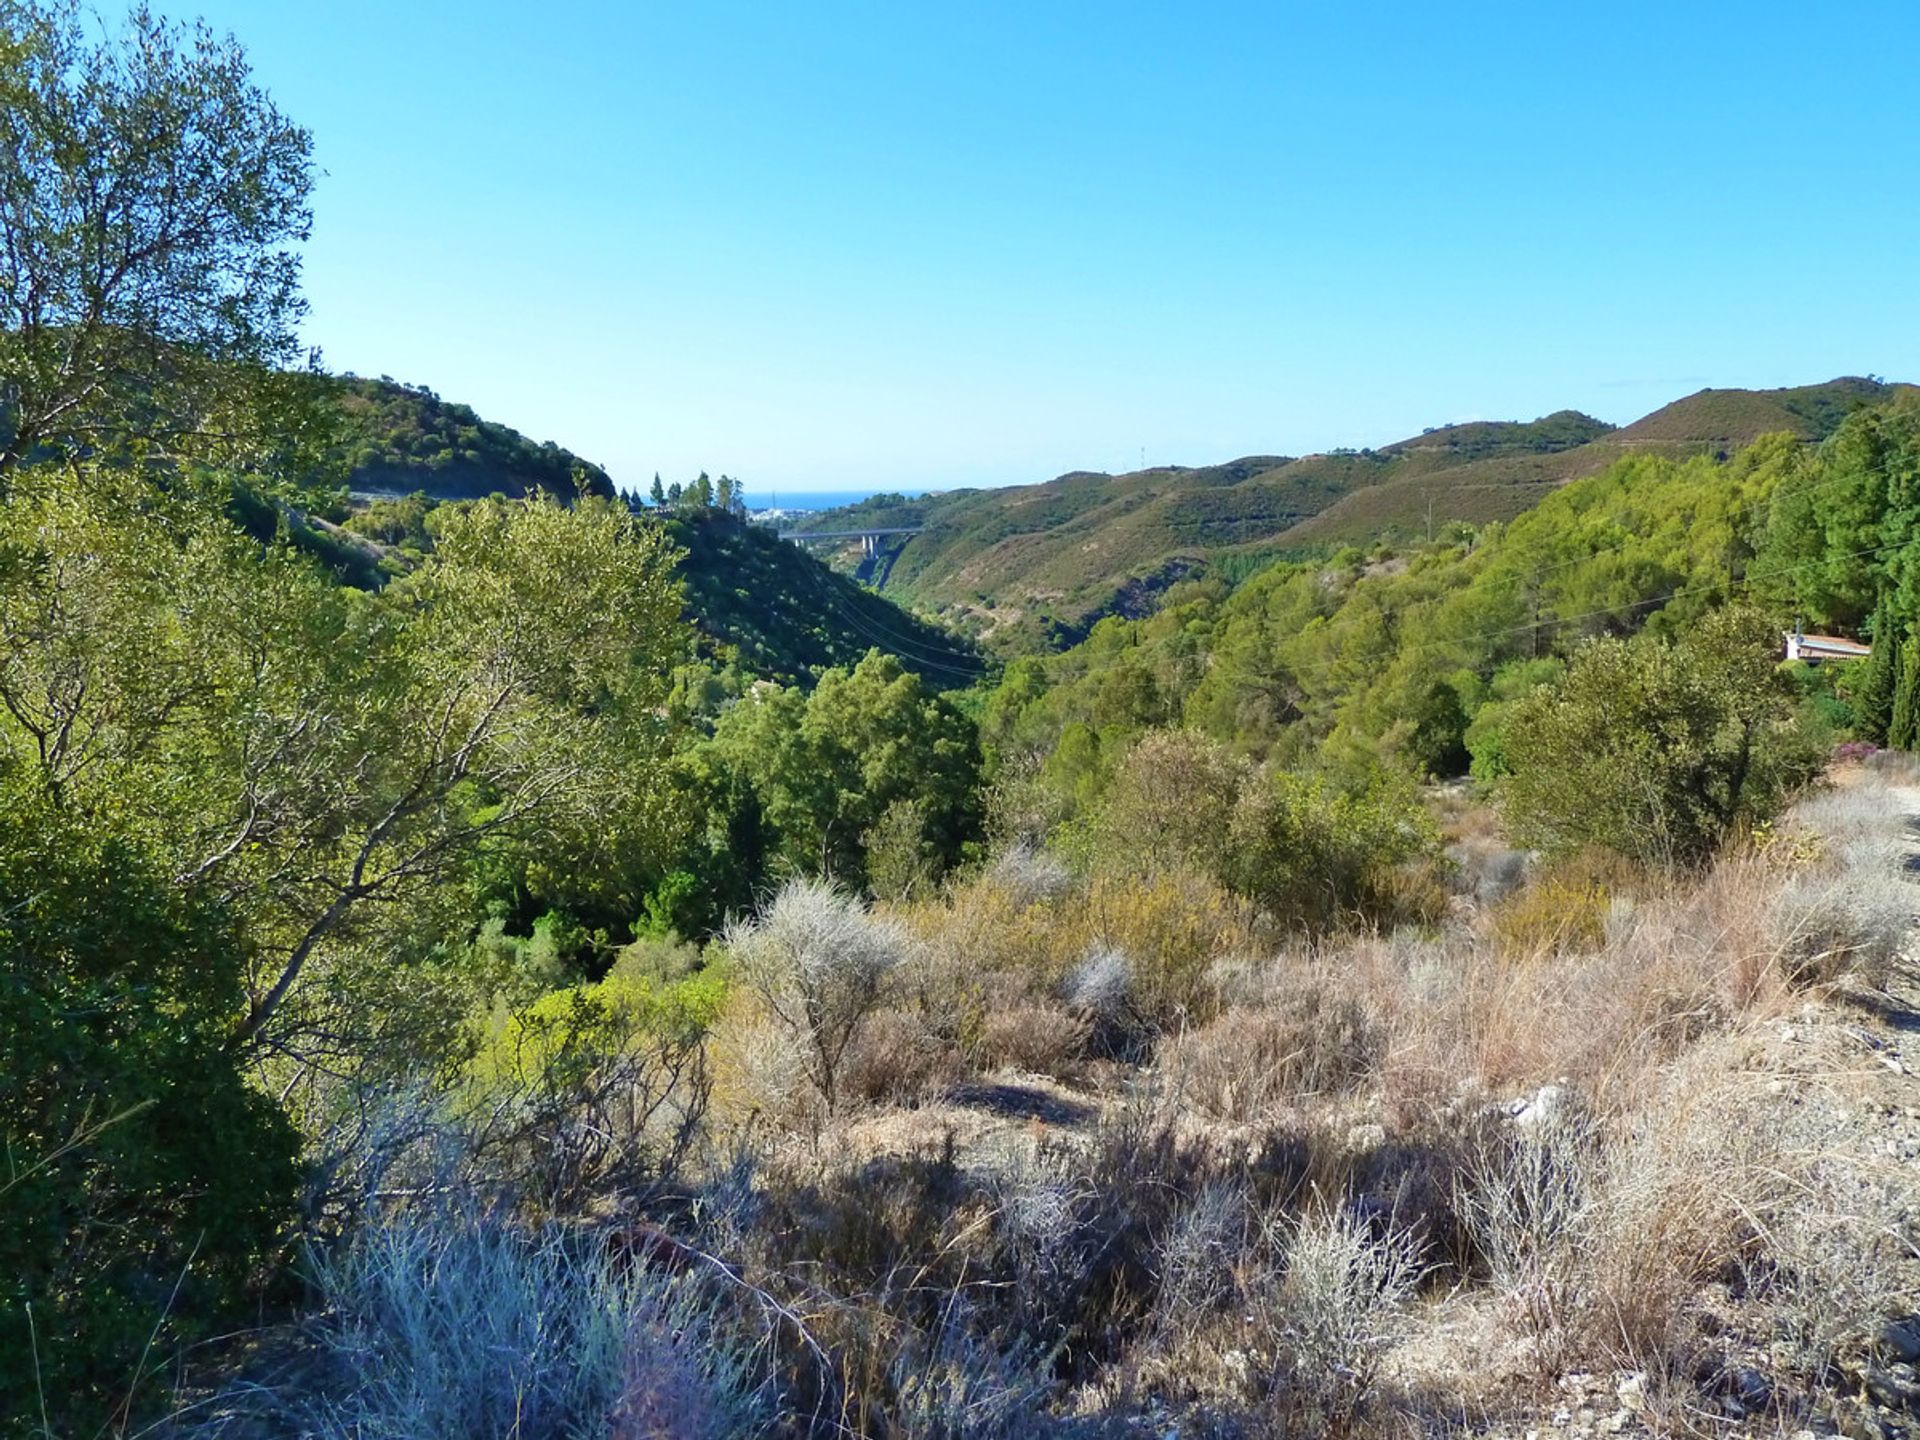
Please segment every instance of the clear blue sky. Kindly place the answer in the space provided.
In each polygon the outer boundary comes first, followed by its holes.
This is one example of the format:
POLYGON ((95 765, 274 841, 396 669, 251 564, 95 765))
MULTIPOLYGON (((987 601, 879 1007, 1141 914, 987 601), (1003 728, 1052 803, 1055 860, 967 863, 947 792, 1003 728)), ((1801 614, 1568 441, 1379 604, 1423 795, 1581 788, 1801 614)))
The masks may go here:
POLYGON ((1380 443, 1453 419, 1530 417, 1569 405, 1621 422, 1702 386, 1778 386, 1866 372, 1920 380, 1920 4, 1526 4, 1520 5, 1173 3, 471 3, 166 0, 240 36, 282 108, 314 130, 322 178, 308 263, 309 334, 333 368, 405 378, 605 464, 624 485, 728 470, 752 491, 1032 481, 1063 472, 1380 443))

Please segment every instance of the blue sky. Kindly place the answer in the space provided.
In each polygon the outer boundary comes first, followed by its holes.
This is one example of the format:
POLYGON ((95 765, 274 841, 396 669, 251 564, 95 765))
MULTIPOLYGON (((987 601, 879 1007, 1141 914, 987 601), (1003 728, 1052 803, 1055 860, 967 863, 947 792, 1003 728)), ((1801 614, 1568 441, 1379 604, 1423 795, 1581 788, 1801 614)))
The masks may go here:
POLYGON ((1920 380, 1919 5, 1486 5, 1002 3, 529 4, 171 0, 240 37, 281 108, 313 129, 323 171, 307 264, 310 334, 331 367, 410 380, 606 465, 624 485, 728 470, 752 491, 1031 482, 1057 473, 1376 444, 1461 418, 1528 418, 1569 405, 1620 422, 1703 386, 1781 386, 1859 372, 1920 380))

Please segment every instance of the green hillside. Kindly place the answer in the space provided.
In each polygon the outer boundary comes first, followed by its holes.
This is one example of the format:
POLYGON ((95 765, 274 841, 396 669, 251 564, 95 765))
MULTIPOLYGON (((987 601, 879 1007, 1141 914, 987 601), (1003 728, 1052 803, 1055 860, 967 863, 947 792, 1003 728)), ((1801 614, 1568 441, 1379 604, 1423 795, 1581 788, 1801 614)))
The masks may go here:
MULTIPOLYGON (((425 388, 351 377, 312 376, 338 402, 352 502, 327 514, 289 514, 277 520, 269 502, 248 493, 236 501, 238 516, 264 539, 278 523, 345 581, 364 588, 416 567, 432 547, 442 505, 497 493, 515 496, 539 489, 565 497, 578 493, 577 472, 589 493, 612 499, 615 490, 605 471, 552 444, 539 444, 425 388)), ((718 505, 688 500, 648 513, 686 553, 678 569, 702 659, 736 667, 744 678, 806 684, 823 668, 853 666, 872 648, 893 655, 935 689, 947 689, 981 679, 985 665, 970 645, 718 505)))
POLYGON ((1790 432, 1812 440, 1829 435, 1856 406, 1883 403, 1897 393, 1915 388, 1909 385, 1888 384, 1873 378, 1845 377, 1824 384, 1771 390, 1705 389, 1660 409, 1619 431, 1616 439, 1633 444, 1667 443, 1718 448, 1737 448, 1766 433, 1790 432))
MULTIPOLYGON (((1297 458, 1261 456, 1203 468, 1164 467, 1116 476, 1078 471, 1043 484, 996 490, 965 490, 914 500, 889 495, 819 517, 819 528, 924 526, 862 570, 882 588, 978 630, 1004 649, 1074 639, 1103 614, 1144 614, 1169 585, 1209 569, 1236 577, 1275 557, 1325 554, 1342 545, 1427 536, 1451 522, 1483 523, 1513 518, 1571 480, 1597 473, 1626 453, 1719 456, 1768 432, 1784 431, 1809 439, 1823 438, 1855 406, 1886 400, 1899 388, 1871 379, 1848 378, 1780 391, 1702 391, 1620 430, 1570 409, 1527 423, 1481 421, 1441 427, 1376 450, 1340 451, 1297 458)), ((850 546, 839 563, 858 564, 850 546)))
POLYGON ((711 508, 674 513, 664 522, 673 540, 687 552, 679 568, 685 586, 687 613, 699 633, 702 653, 723 664, 730 662, 755 678, 804 683, 823 668, 853 666, 872 648, 893 655, 934 689, 954 688, 982 678, 986 667, 969 645, 825 565, 767 529, 711 508))
MULTIPOLYGON (((676 567, 701 661, 736 669, 741 679, 806 685, 825 668, 853 666, 873 648, 892 655, 936 690, 954 688, 983 678, 986 665, 968 643, 896 605, 762 527, 717 507, 685 503, 669 509, 642 511, 644 523, 661 527, 684 554, 676 567)), ((270 538, 279 525, 295 545, 315 555, 346 583, 368 589, 417 568, 434 549, 435 538, 461 503, 418 493, 407 497, 362 499, 328 517, 283 512, 250 491, 236 491, 235 515, 257 538, 270 538)))
POLYGON ((421 491, 437 499, 468 499, 498 493, 516 497, 537 489, 563 496, 574 495, 582 482, 590 493, 613 497, 615 489, 605 470, 550 442, 537 443, 508 426, 482 418, 468 406, 444 400, 428 388, 405 385, 391 380, 316 375, 310 380, 337 398, 340 416, 340 456, 351 489, 360 494, 407 495, 421 491))
MULTIPOLYGON (((1069 797, 1149 727, 1192 728, 1249 755, 1299 760, 1384 753, 1431 774, 1502 774, 1507 708, 1525 692, 1556 677, 1586 641, 1645 630, 1667 638, 1689 635, 1707 614, 1737 600, 1757 604, 1783 625, 1796 615, 1809 627, 1875 635, 1884 672, 1877 715, 1845 668, 1798 674, 1831 724, 1903 745, 1920 738, 1920 705, 1892 706, 1896 680, 1920 696, 1920 642, 1894 655, 1920 614, 1920 572, 1911 561, 1920 515, 1901 480, 1920 455, 1920 393, 1905 387, 1887 403, 1850 412, 1823 444, 1807 448, 1754 406, 1747 412, 1773 432, 1728 454, 1633 452, 1561 488, 1512 522, 1370 554, 1351 548, 1328 560, 1275 564, 1230 592, 1216 581, 1177 587, 1149 619, 1104 619, 1084 642, 1058 654, 1017 659, 986 709, 986 739, 1001 756, 1023 754, 1069 797)), ((1788 392, 1785 403, 1806 404, 1807 392, 1788 392)))

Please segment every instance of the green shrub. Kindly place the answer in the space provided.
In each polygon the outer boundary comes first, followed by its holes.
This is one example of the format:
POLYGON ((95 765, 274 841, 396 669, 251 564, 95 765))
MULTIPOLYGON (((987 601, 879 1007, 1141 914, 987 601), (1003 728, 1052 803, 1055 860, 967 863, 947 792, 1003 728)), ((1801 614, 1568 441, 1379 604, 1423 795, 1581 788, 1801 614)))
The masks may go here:
POLYGON ((726 980, 716 966, 670 981, 646 973, 645 956, 623 957, 604 981, 550 992, 526 1007, 497 1014, 466 1068, 457 1096, 468 1151, 483 1171, 551 1210, 574 1212, 611 1193, 644 1191, 672 1173, 704 1115, 710 1088, 704 1042, 726 999, 726 980))
POLYGON ((1692 864, 1708 858, 1736 827, 1769 819, 1820 766, 1819 748, 1798 716, 1795 690, 1775 661, 1779 627, 1755 610, 1716 612, 1677 644, 1601 640, 1579 651, 1561 682, 1530 693, 1514 705, 1505 728, 1505 753, 1513 774, 1504 782, 1503 803, 1516 840, 1561 854, 1594 844, 1651 864, 1692 864))
POLYGON ((134 844, 94 834, 4 796, 10 832, 0 844, 0 1185, 0 1432, 46 1417, 55 1433, 90 1434, 110 1423, 130 1423, 157 1395, 149 1381, 177 1345, 233 1314, 276 1247, 297 1187, 296 1135, 269 1099, 246 1084, 229 1038, 241 991, 242 955, 227 928, 194 904, 134 844))
POLYGON ((1325 777, 1274 769, 1249 784, 1239 797, 1219 860, 1231 887, 1283 923, 1321 930, 1353 918, 1392 919, 1410 897, 1397 881, 1403 866, 1438 852, 1438 831, 1411 787, 1380 775, 1358 789, 1342 788, 1325 777))

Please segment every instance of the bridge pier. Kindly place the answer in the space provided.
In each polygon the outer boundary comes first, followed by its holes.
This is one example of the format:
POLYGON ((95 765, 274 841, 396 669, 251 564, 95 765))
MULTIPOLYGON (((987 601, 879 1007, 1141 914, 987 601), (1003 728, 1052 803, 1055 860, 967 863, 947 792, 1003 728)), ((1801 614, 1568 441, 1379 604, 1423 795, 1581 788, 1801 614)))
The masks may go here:
POLYGON ((882 540, 888 537, 917 535, 922 532, 922 527, 882 527, 869 530, 819 531, 779 531, 780 538, 800 543, 831 540, 860 540, 863 556, 874 557, 880 553, 882 540))

